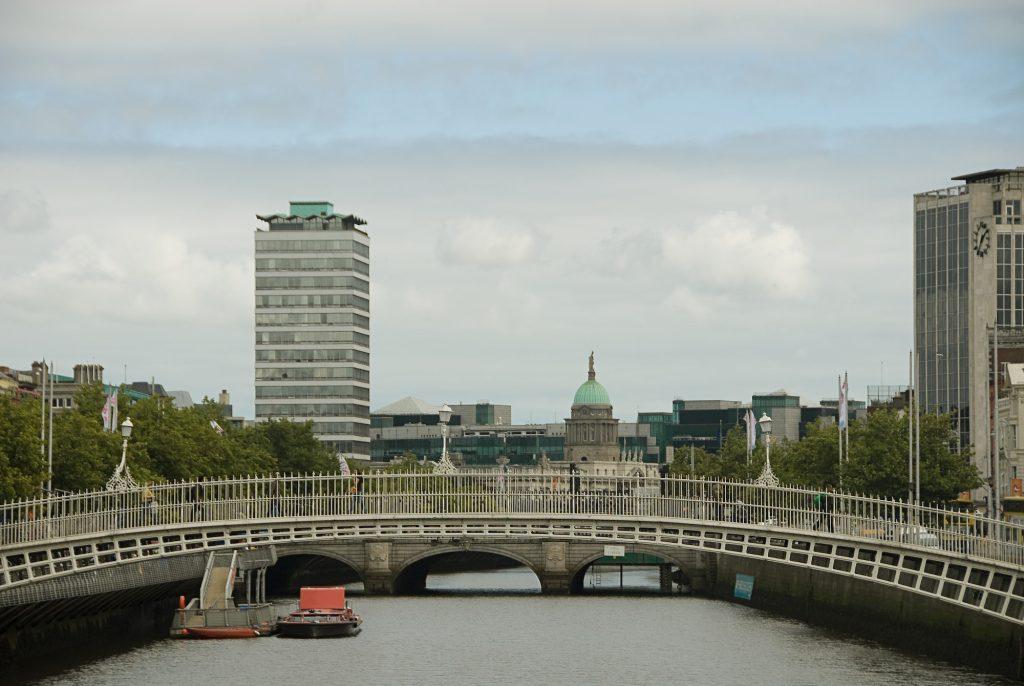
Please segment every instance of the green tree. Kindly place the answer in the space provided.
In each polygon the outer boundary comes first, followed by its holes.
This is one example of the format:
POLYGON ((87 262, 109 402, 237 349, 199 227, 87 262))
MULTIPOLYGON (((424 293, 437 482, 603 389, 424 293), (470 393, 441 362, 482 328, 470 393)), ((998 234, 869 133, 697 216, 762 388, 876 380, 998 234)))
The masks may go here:
POLYGON ((41 405, 39 400, 29 400, 18 402, 3 396, 0 400, 0 500, 34 497, 40 494, 40 486, 46 479, 47 472, 45 458, 41 455, 40 428, 41 405))
POLYGON ((420 464, 416 455, 411 450, 406 450, 398 459, 393 461, 386 466, 384 471, 390 473, 413 473, 431 471, 429 465, 425 466, 420 464))
POLYGON ((252 427, 264 435, 268 443, 270 453, 276 461, 276 470, 282 472, 336 472, 339 466, 336 457, 324 444, 317 439, 312 430, 312 422, 299 423, 281 419, 264 422, 252 427))
MULTIPOLYGON (((103 488, 120 459, 122 437, 119 432, 103 431, 101 412, 105 400, 102 384, 96 383, 82 387, 75 395, 72 409, 64 411, 54 418, 53 471, 54 489, 72 491, 103 488)), ((136 478, 145 478, 149 473, 145 459, 139 460, 135 454, 129 467, 136 478)))

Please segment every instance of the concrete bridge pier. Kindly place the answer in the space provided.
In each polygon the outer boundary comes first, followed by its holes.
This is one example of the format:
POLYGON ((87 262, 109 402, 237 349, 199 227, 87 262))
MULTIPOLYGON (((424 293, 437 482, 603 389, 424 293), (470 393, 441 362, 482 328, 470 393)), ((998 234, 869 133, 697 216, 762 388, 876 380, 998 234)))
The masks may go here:
POLYGON ((391 595, 395 592, 393 575, 391 569, 391 562, 392 544, 388 542, 374 541, 364 543, 366 566, 363 572, 364 589, 367 593, 391 595))

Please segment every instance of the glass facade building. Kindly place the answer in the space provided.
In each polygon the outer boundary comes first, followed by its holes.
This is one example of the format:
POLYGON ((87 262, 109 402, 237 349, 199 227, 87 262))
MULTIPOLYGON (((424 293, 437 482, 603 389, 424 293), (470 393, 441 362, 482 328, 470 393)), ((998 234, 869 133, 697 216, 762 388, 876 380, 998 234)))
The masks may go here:
POLYGON ((958 428, 964 442, 969 440, 969 347, 969 264, 971 236, 968 201, 958 191, 954 194, 922 195, 916 204, 914 232, 915 296, 915 346, 919 354, 920 398, 923 409, 929 412, 950 412, 957 416, 958 428))
POLYGON ((370 453, 369 436, 370 362, 369 235, 361 228, 366 222, 353 215, 336 214, 330 202, 291 202, 289 214, 257 215, 267 226, 255 232, 255 407, 257 420, 284 418, 295 421, 312 421, 315 435, 337 453, 367 459, 370 453))

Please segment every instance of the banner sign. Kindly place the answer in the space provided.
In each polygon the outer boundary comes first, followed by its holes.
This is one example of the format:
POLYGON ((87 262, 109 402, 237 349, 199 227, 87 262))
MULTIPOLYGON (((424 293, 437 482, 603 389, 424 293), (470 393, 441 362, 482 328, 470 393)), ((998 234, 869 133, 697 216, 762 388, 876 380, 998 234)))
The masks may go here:
POLYGON ((754 576, 737 573, 734 588, 734 597, 743 600, 751 600, 754 583, 754 576))
POLYGON ((604 545, 604 557, 625 557, 625 546, 619 545, 604 545))

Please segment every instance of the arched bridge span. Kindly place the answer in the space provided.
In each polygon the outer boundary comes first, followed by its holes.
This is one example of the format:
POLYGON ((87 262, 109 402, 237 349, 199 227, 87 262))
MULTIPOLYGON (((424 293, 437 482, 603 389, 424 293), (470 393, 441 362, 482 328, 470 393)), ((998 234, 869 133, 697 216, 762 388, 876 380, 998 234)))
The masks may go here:
POLYGON ((280 556, 307 554, 332 557, 356 572, 371 592, 394 592, 412 565, 447 551, 470 550, 489 552, 523 562, 537 574, 545 593, 570 593, 577 574, 612 545, 659 555, 684 569, 696 589, 731 598, 738 578, 752 585, 753 600, 783 606, 787 598, 876 612, 878 603, 889 603, 904 620, 917 613, 934 622, 976 623, 981 633, 998 630, 1006 641, 1019 643, 1024 619, 1024 572, 1021 528, 954 512, 859 496, 832 494, 826 512, 814 507, 814 491, 699 480, 580 477, 570 481, 558 475, 481 473, 446 475, 366 475, 360 493, 350 496, 347 477, 329 476, 227 480, 162 486, 156 488, 156 506, 142 501, 141 494, 88 494, 72 498, 19 503, 0 509, 0 626, 31 620, 25 608, 44 602, 75 603, 88 596, 148 587, 171 586, 200 578, 207 551, 218 548, 275 545, 280 556))

